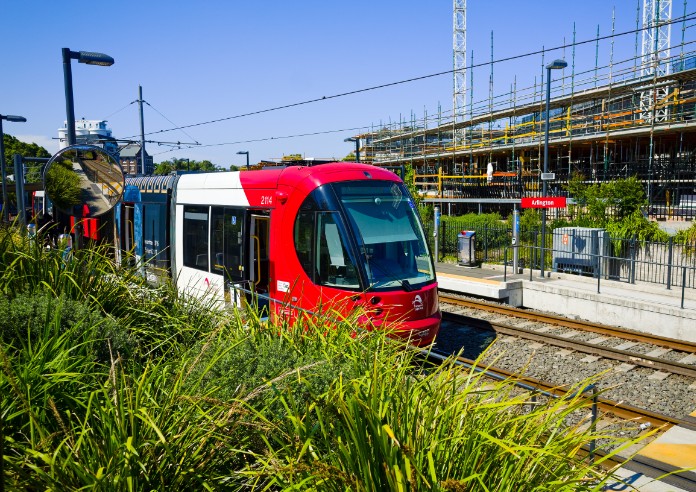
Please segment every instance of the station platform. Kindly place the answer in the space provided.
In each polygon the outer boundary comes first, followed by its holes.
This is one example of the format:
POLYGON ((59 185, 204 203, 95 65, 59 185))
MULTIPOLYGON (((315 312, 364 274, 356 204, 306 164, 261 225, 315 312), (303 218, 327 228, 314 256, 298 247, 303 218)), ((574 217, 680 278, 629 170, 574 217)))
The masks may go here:
POLYGON ((480 267, 466 267, 448 263, 435 263, 439 288, 443 290, 495 300, 517 307, 523 307, 583 320, 611 325, 685 341, 696 342, 696 289, 688 288, 682 293, 680 286, 668 289, 663 285, 644 283, 628 283, 590 277, 556 272, 545 272, 543 279, 538 269, 531 272, 527 269, 515 274, 509 266, 506 272, 503 266, 484 264, 480 267))
MULTIPOLYGON (((612 325, 686 341, 696 342, 696 289, 667 288, 659 285, 642 283, 632 284, 593 278, 548 271, 542 279, 539 270, 514 273, 509 266, 506 272, 502 265, 483 265, 479 267, 468 267, 447 263, 436 263, 439 290, 486 298, 511 305, 604 324, 612 325)), ((693 485, 696 477, 696 430, 675 426, 640 450, 632 461, 618 472, 629 485, 642 492, 656 492, 696 490, 693 485), (651 472, 652 464, 663 463, 671 470, 692 470, 681 474, 660 478, 651 472)), ((626 490, 631 488, 623 484, 616 484, 608 490, 626 490)), ((696 410, 690 416, 696 417, 696 410)))

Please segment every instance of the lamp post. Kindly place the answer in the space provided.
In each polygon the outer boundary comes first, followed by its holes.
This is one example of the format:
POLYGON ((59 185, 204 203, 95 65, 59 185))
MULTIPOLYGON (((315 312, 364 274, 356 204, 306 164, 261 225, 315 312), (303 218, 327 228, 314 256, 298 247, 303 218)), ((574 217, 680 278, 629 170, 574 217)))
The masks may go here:
MULTIPOLYGON (((551 64, 546 65, 547 73, 546 102, 544 149, 544 157, 542 183, 542 194, 545 198, 547 194, 547 180, 545 175, 548 173, 548 146, 549 136, 550 114, 550 98, 551 76, 551 71, 566 68, 568 63, 562 59, 556 59, 551 64)), ((540 277, 544 277, 545 244, 546 232, 546 210, 544 207, 542 215, 542 231, 541 258, 540 277)))
POLYGON ((76 139, 74 109, 71 63, 72 58, 79 61, 77 62, 93 65, 110 66, 114 63, 114 59, 107 55, 101 53, 81 51, 76 53, 67 48, 62 48, 62 53, 64 76, 66 106, 67 120, 67 132, 68 146, 76 144, 76 139))
POLYGON ((2 177, 2 192, 3 196, 2 207, 2 217, 4 222, 7 222, 9 218, 7 208, 8 204, 7 195, 5 158, 4 137, 2 123, 3 119, 12 122, 27 122, 25 117, 13 115, 4 115, 0 114, 0 165, 2 177))
POLYGON ((237 154, 242 155, 246 155, 246 164, 247 170, 250 169, 249 158, 249 151, 238 151, 237 154))
POLYGON ((350 137, 345 139, 344 138, 344 142, 354 142, 355 144, 355 154, 356 162, 360 162, 360 150, 359 152, 360 145, 360 139, 357 137, 350 137))

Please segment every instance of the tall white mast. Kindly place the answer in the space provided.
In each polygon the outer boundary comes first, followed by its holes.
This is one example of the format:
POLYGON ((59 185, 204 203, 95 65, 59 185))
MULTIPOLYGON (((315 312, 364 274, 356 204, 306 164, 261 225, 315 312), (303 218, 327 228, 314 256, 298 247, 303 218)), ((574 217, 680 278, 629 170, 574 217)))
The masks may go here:
POLYGON ((453 111, 453 120, 455 124, 464 120, 466 100, 465 101, 466 92, 466 0, 453 0, 453 19, 454 27, 453 34, 454 74, 453 111))
MULTIPOLYGON (((641 65, 641 76, 659 77, 670 73, 670 66, 668 62, 670 54, 671 22, 672 0, 644 0, 643 7, 641 65)), ((667 107, 664 103, 669 93, 669 87, 663 86, 641 92, 641 116, 646 121, 652 121, 653 110, 656 122, 665 121, 668 115, 667 107)))

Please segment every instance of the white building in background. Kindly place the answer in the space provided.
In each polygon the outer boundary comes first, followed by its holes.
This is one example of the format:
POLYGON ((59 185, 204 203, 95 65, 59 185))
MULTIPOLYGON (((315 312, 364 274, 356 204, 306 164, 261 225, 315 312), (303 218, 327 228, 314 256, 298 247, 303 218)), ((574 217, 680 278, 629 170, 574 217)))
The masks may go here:
MULTIPOLYGON (((118 157, 118 145, 112 136, 112 130, 108 128, 106 120, 87 120, 83 119, 75 121, 76 144, 89 144, 99 146, 118 157)), ((64 126, 58 129, 59 141, 59 150, 68 146, 67 129, 67 121, 64 121, 64 126)))

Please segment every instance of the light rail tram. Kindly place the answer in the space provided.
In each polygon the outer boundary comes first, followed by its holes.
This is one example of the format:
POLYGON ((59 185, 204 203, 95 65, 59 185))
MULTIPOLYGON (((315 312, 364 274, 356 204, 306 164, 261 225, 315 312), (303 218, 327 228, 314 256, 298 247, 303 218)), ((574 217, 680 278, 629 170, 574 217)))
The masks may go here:
POLYGON ((434 265, 414 201, 399 177, 391 171, 364 164, 340 162, 336 163, 232 172, 201 173, 127 178, 122 202, 115 207, 116 230, 121 249, 133 252, 151 281, 164 272, 175 279, 179 290, 197 296, 213 296, 222 303, 240 305, 256 303, 272 317, 293 320, 306 311, 335 310, 346 316, 358 308, 361 312, 359 324, 378 328, 389 325, 397 336, 408 337, 418 345, 430 343, 436 336, 441 322, 434 265))

